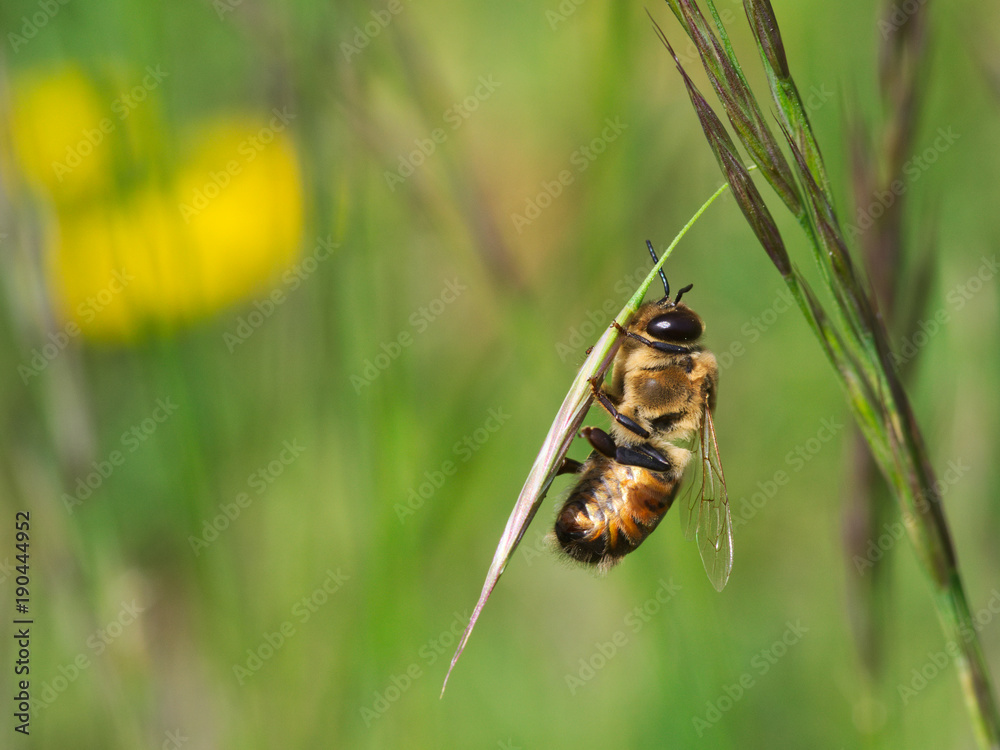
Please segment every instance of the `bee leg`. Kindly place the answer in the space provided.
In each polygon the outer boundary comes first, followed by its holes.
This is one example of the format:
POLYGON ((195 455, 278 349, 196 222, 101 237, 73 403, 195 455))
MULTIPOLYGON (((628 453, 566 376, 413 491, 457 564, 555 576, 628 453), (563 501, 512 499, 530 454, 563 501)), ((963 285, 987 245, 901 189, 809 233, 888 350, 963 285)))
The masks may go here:
POLYGON ((601 429, 592 427, 584 427, 581 433, 597 452, 609 458, 615 459, 618 447, 614 442, 613 438, 601 429))
POLYGON ((579 473, 582 466, 580 462, 565 456, 562 463, 556 474, 557 476, 568 473, 573 474, 579 473))
MULTIPOLYGON (((613 457, 616 462, 624 465, 635 466, 661 472, 670 471, 672 467, 668 460, 654 448, 646 443, 635 446, 628 446, 616 445, 613 457)), ((610 436, 605 436, 612 445, 614 444, 610 436)))
POLYGON ((635 466, 659 472, 669 472, 672 468, 671 464, 653 448, 649 446, 632 447, 616 445, 612 437, 599 428, 585 427, 582 431, 583 435, 597 452, 624 465, 635 466))
POLYGON ((662 457, 652 453, 623 446, 619 446, 616 455, 615 460, 619 463, 627 465, 635 466, 658 472, 668 472, 672 470, 672 465, 662 457))
POLYGON ((641 336, 624 328, 616 322, 613 325, 621 334, 638 341, 661 352, 672 353, 689 354, 692 350, 688 347, 657 341, 652 341, 641 336))
POLYGON ((620 413, 612 402, 609 396, 600 388, 596 378, 590 380, 593 396, 608 412, 618 423, 643 438, 650 438, 650 433, 632 419, 620 413))

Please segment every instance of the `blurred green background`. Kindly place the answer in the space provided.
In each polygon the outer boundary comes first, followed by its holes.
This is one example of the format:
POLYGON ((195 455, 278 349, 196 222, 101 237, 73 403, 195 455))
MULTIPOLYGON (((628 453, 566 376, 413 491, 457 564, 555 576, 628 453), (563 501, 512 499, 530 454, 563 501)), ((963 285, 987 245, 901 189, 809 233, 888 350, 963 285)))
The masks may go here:
MULTIPOLYGON (((13 624, 3 627, 3 747, 144 748, 973 747, 972 733, 925 583, 894 516, 871 552, 887 575, 879 596, 881 678, 869 678, 852 637, 853 588, 873 571, 852 561, 842 541, 851 484, 850 421, 834 376, 730 198, 719 200, 666 265, 669 277, 708 324, 708 343, 723 364, 716 424, 736 526, 734 575, 718 595, 673 519, 606 578, 561 563, 543 544, 564 479, 559 479, 489 603, 441 701, 440 685, 514 500, 584 352, 648 268, 644 239, 662 249, 721 180, 686 96, 639 3, 267 2, 16 2, 0 8, 2 139, 0 367, 0 552, 4 621, 14 611, 14 512, 31 513, 31 738, 13 732, 13 624)), ((946 483, 945 502, 988 662, 1000 666, 998 551, 998 355, 996 175, 1000 170, 997 80, 1000 15, 994 2, 966 0, 931 10, 932 56, 916 143, 935 157, 906 184, 911 218, 939 217, 934 279, 917 331, 894 331, 894 341, 920 349, 910 391, 935 464, 946 483), (946 149, 933 146, 939 127, 958 135, 946 149)), ((876 3, 774 2, 787 50, 849 223, 844 121, 848 112, 878 123, 876 3)), ((752 82, 763 83, 739 3, 719 3, 752 82)), ((811 264, 802 238, 787 221, 781 226, 801 265, 811 264)), ((665 5, 649 8, 675 42, 683 38, 665 5)))

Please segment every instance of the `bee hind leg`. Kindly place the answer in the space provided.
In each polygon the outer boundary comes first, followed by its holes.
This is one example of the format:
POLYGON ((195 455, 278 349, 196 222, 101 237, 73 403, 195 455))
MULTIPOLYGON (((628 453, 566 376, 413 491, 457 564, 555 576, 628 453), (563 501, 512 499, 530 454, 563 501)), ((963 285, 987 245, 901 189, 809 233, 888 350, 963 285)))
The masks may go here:
POLYGON ((599 428, 585 427, 582 431, 583 435, 597 452, 621 464, 643 468, 653 471, 662 472, 671 471, 672 467, 668 460, 652 447, 647 445, 633 447, 617 445, 611 436, 599 428))
POLYGON ((563 461, 556 473, 556 475, 569 474, 574 474, 578 473, 582 467, 582 463, 573 459, 566 457, 564 457, 563 461))

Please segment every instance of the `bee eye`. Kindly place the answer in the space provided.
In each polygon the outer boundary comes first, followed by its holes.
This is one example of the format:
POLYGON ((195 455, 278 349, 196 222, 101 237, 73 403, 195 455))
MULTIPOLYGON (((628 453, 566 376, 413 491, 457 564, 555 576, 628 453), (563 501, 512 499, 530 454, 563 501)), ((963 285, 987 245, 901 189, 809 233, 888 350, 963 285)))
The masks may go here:
POLYGON ((703 327, 700 319, 692 313, 686 310, 676 310, 654 317, 647 325, 646 330, 649 335, 662 341, 675 341, 688 342, 697 340, 703 333, 703 327))

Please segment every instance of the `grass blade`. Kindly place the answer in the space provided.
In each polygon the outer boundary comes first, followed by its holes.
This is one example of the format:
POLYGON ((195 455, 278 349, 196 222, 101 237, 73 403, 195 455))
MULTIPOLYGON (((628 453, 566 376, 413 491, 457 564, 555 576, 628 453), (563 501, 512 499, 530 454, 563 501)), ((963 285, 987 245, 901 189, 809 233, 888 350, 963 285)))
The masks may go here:
MULTIPOLYGON (((792 154, 806 212, 796 215, 810 241, 811 249, 836 304, 834 310, 839 327, 833 323, 789 261, 776 231, 772 217, 740 175, 732 141, 679 63, 678 67, 708 141, 726 178, 734 180, 734 194, 756 235, 785 280, 839 376, 864 437, 899 506, 912 545, 932 584, 935 604, 946 637, 960 648, 956 661, 972 723, 982 747, 1000 747, 1000 722, 989 674, 970 613, 936 479, 915 416, 896 369, 883 319, 873 292, 854 267, 836 211, 822 157, 786 59, 778 25, 769 0, 743 0, 767 76, 770 92, 779 109, 780 124, 792 154)), ((727 84, 738 78, 738 64, 721 61, 718 44, 705 39, 704 20, 692 0, 666 0, 689 36, 694 40, 725 111, 738 134, 748 108, 760 109, 748 91, 750 104, 742 98, 742 87, 716 85, 724 72, 727 84)), ((779 171, 778 164, 759 164, 765 177, 779 171)), ((663 33, 657 26, 657 33, 678 62, 663 33)), ((764 158, 759 150, 750 149, 755 158, 764 158)), ((731 46, 725 45, 725 55, 732 55, 731 46)))

